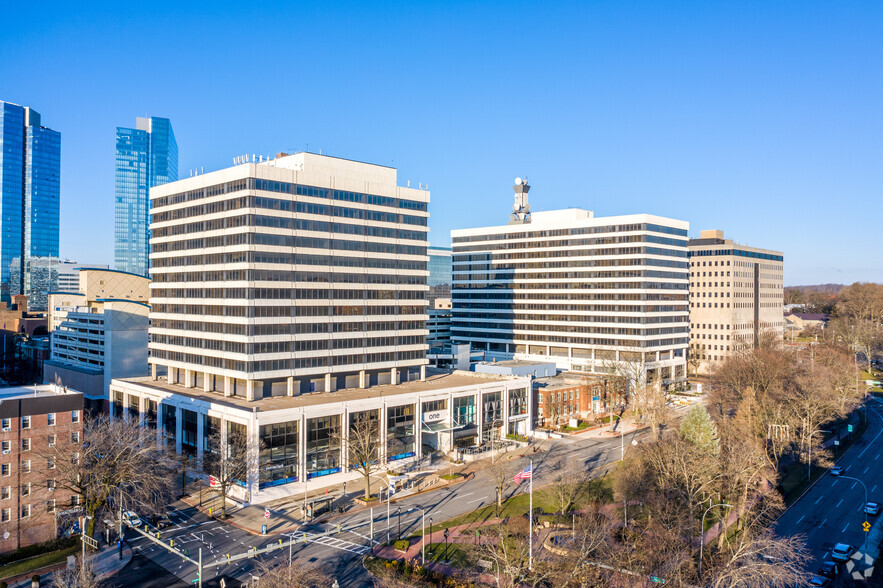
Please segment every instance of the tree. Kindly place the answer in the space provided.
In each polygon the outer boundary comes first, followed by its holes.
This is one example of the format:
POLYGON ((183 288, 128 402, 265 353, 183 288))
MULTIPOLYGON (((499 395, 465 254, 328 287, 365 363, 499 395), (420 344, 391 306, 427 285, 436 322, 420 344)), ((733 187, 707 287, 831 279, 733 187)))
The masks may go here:
POLYGON ((496 504, 498 509, 502 506, 502 498, 506 485, 513 475, 507 462, 504 461, 502 453, 498 453, 492 458, 490 470, 494 480, 497 498, 496 504))
POLYGON ((555 504, 556 510, 559 514, 566 513, 576 503, 587 480, 586 472, 584 470, 572 469, 570 470, 559 470, 552 482, 542 490, 543 495, 549 499, 549 501, 555 504))
POLYGON ((347 435, 335 433, 337 439, 347 457, 350 468, 357 471, 362 475, 364 482, 364 497, 367 501, 371 496, 371 477, 383 468, 380 459, 380 426, 378 410, 352 413, 347 435))
POLYGON ((94 572, 92 565, 88 560, 84 561, 82 557, 79 557, 75 568, 59 570, 54 573, 52 584, 53 588, 98 588, 102 584, 94 572))
POLYGON ((208 451, 204 452, 203 463, 203 470, 213 477, 213 485, 217 488, 221 501, 221 518, 226 519, 227 496, 230 488, 236 485, 242 486, 247 484, 249 472, 261 465, 270 465, 260 463, 260 458, 256 447, 250 446, 245 428, 229 428, 225 436, 219 428, 211 432, 208 436, 208 451))
POLYGON ((883 333, 880 328, 883 321, 883 285, 871 283, 862 283, 858 282, 841 290, 835 310, 836 317, 832 326, 846 341, 864 354, 870 372, 874 352, 878 349, 883 341, 883 333))
POLYGON ((139 425, 136 421, 123 418, 110 419, 107 415, 87 417, 84 422, 84 444, 60 443, 34 451, 54 467, 45 470, 48 484, 78 495, 88 517, 87 532, 91 537, 98 514, 111 500, 118 501, 117 505, 151 509, 167 503, 173 491, 174 464, 157 442, 156 431, 139 425))
POLYGON ((262 562, 257 569, 259 578, 253 586, 257 588, 326 588, 332 585, 334 579, 325 574, 318 569, 287 565, 279 560, 275 560, 271 562, 262 562))
POLYGON ((799 536, 777 537, 766 531, 759 536, 753 536, 748 533, 739 533, 728 546, 710 557, 710 564, 707 584, 713 588, 745 587, 750 588, 784 588, 801 584, 807 577, 805 567, 809 559, 804 547, 804 538, 799 536))
POLYGON ((650 427, 653 439, 658 439, 661 428, 667 420, 668 414, 667 398, 663 389, 660 371, 656 370, 648 382, 648 372, 647 367, 640 355, 623 353, 621 360, 609 360, 605 362, 605 369, 610 373, 614 374, 614 380, 618 380, 617 384, 626 390, 628 402, 641 419, 650 427))
POLYGON ((529 566, 529 537, 512 532, 508 525, 501 525, 482 531, 483 539, 476 548, 477 556, 488 561, 492 564, 487 571, 493 578, 495 585, 499 588, 514 588, 520 586, 536 586, 549 576, 550 568, 541 558, 534 558, 533 571, 529 566))
POLYGON ((680 436, 704 453, 708 453, 713 455, 717 455, 720 449, 717 428, 707 411, 701 404, 696 404, 688 413, 681 423, 679 430, 680 436))

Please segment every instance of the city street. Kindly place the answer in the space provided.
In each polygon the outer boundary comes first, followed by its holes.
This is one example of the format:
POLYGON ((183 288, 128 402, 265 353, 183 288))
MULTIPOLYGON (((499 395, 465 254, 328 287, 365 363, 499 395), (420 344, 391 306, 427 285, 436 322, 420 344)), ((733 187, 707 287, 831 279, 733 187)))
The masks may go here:
POLYGON ((883 417, 880 412, 882 404, 874 398, 867 403, 870 426, 864 435, 836 464, 844 468, 843 477, 836 477, 827 473, 780 517, 775 526, 776 532, 783 535, 800 534, 806 536, 806 544, 812 558, 810 564, 811 571, 815 571, 820 563, 830 559, 831 550, 836 543, 848 543, 863 552, 870 552, 875 559, 879 545, 865 545, 865 539, 869 534, 864 532, 862 526, 866 519, 873 525, 883 525, 878 516, 864 515, 863 510, 865 495, 862 483, 867 486, 868 502, 883 502, 883 417), (857 478, 860 482, 845 477, 857 478))
MULTIPOLYGON (((323 522, 299 529, 297 533, 313 534, 336 529, 338 524, 353 528, 348 532, 295 545, 291 551, 292 560, 300 566, 319 566, 345 586, 369 585, 370 579, 359 561, 369 548, 370 516, 368 509, 332 517, 323 522)), ((491 472, 484 468, 466 482, 392 502, 390 506, 389 533, 391 539, 396 539, 400 523, 403 537, 420 530, 423 508, 435 524, 492 503, 495 498, 495 485, 491 472)), ((203 548, 203 563, 209 563, 223 557, 279 542, 280 536, 257 536, 204 515, 196 509, 178 502, 168 516, 175 525, 162 529, 161 540, 174 539, 176 547, 188 550, 190 557, 196 558, 199 548, 203 548)), ((645 430, 627 434, 622 444, 619 439, 602 440, 574 437, 543 441, 534 457, 535 487, 551 482, 558 473, 572 468, 589 471, 594 475, 602 475, 620 458, 622 446, 627 450, 633 440, 639 440, 648 434, 645 430)), ((176 577, 184 587, 196 578, 196 567, 129 530, 127 536, 135 554, 133 562, 113 581, 112 586, 127 586, 129 578, 143 578, 144 571, 156 565, 172 575, 163 579, 166 585, 176 577), (138 576, 130 575, 137 570, 138 576)), ((259 563, 259 559, 246 559, 206 571, 204 580, 215 584, 217 576, 244 581, 249 579, 259 563)), ((374 544, 385 542, 387 538, 386 506, 374 508, 374 544)), ((529 457, 510 460, 508 467, 513 475, 528 463, 529 457)), ((527 483, 516 485, 509 483, 506 496, 527 491, 527 483)), ((284 549, 264 557, 286 559, 290 551, 284 549)))

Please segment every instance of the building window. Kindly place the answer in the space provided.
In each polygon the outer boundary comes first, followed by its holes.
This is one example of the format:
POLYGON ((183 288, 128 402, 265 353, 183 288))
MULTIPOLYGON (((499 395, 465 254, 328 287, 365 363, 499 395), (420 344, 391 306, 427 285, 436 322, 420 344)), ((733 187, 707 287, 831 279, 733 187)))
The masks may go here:
POLYGON ((509 390, 509 416, 527 415, 527 388, 520 388, 518 389, 509 390))
POLYGON ((74 423, 79 423, 80 421, 80 411, 78 410, 75 410, 71 411, 71 422, 74 423))
POLYGON ((11 419, 7 418, 3 418, 1 423, 0 421, 0 428, 2 428, 2 431, 9 431, 11 428, 11 419))
POLYGON ((56 425, 56 413, 48 413, 47 416, 47 426, 52 426, 56 425))
POLYGON ((73 430, 70 434, 71 443, 76 444, 80 443, 79 442, 79 432, 73 430))
POLYGON ((30 473, 31 469, 31 461, 29 460, 23 460, 21 463, 21 472, 24 473, 30 473))
POLYGON ((78 496, 73 494, 70 498, 70 506, 75 508, 78 504, 78 496))
POLYGON ((0 500, 6 500, 11 498, 11 486, 6 486, 1 488, 0 491, 0 500))
POLYGON ((49 499, 46 504, 47 512, 54 512, 55 510, 55 500, 53 499, 49 499))
POLYGON ((415 405, 412 404, 387 408, 387 460, 401 459, 415 455, 416 446, 415 441, 416 424, 415 405))
POLYGON ((47 481, 47 490, 52 491, 56 489, 57 485, 56 480, 52 479, 48 480, 47 481))
POLYGON ((4 477, 10 476, 11 475, 11 471, 10 464, 6 463, 8 464, 4 464, 0 465, 0 474, 4 477))
POLYGON ((307 478, 330 474, 340 471, 340 456, 341 452, 340 441, 335 435, 340 426, 340 414, 308 419, 306 435, 307 440, 306 453, 307 478))
POLYGON ((29 451, 31 447, 30 440, 29 438, 26 438, 22 439, 21 444, 22 451, 29 451))
POLYGON ((259 461, 259 484, 261 488, 289 483, 298 480, 299 447, 298 422, 293 421, 260 426, 259 444, 260 448, 259 461))
POLYGON ((26 483, 21 485, 21 496, 24 497, 29 496, 31 492, 31 485, 30 483, 26 483))
POLYGON ((74 453, 71 458, 71 463, 75 465, 79 464, 79 453, 74 453))
POLYGON ((31 513, 31 506, 28 504, 26 504, 21 506, 21 518, 24 519, 29 517, 31 513))
POLYGON ((21 428, 24 429, 29 429, 31 425, 31 417, 29 416, 22 416, 21 419, 21 428))
POLYGON ((47 460, 47 469, 54 469, 56 468, 56 464, 54 460, 55 459, 50 458, 48 459, 47 460))
POLYGON ((47 442, 49 447, 54 447, 56 444, 56 435, 52 434, 47 436, 47 442))
POLYGON ((182 409, 182 452, 189 454, 195 454, 197 450, 197 434, 198 412, 182 409))
POLYGON ((9 441, 2 441, 2 443, 0 443, 0 448, 2 448, 2 454, 6 454, 10 453, 11 449, 11 442, 9 441))
POLYGON ((162 404, 162 410, 163 426, 165 435, 173 444, 176 437, 176 407, 168 404, 162 404))
POLYGON ((11 518, 11 509, 9 508, 4 508, 0 513, 0 522, 7 523, 5 522, 10 522, 11 518))

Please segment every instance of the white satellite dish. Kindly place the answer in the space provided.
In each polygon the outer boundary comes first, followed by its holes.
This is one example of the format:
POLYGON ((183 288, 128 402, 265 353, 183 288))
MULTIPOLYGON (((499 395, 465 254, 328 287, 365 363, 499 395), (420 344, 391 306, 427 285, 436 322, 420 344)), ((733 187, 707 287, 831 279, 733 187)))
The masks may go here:
POLYGON ((10 535, 11 534, 7 531, 3 533, 3 539, 8 539, 10 535))
POLYGON ((523 182, 522 178, 518 177, 516 177, 515 180, 515 184, 518 185, 522 185, 523 183, 523 182))

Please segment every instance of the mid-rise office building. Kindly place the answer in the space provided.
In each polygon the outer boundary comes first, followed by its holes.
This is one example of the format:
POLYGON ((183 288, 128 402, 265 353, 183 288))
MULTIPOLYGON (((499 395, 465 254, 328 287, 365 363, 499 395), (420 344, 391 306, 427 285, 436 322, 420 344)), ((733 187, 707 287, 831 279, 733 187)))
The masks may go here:
POLYGON ((42 281, 31 282, 29 262, 32 258, 52 258, 59 255, 60 170, 60 132, 41 126, 41 115, 28 107, 0 101, 0 301, 11 302, 11 296, 25 294, 30 298, 32 310, 40 308, 38 291, 42 288, 42 281))
POLYGON ((58 455, 70 454, 65 447, 82 444, 83 426, 83 397, 80 393, 54 385, 0 388, 0 538, 0 553, 10 552, 26 546, 55 539, 59 534, 59 527, 67 511, 78 508, 79 496, 57 486, 53 474, 53 463, 47 456, 53 452, 52 447, 59 449, 58 455))
POLYGON ((450 292, 452 277, 452 253, 450 248, 428 247, 429 261, 428 265, 429 273, 428 283, 429 287, 428 330, 427 341, 431 349, 438 349, 450 346, 450 330, 452 318, 450 292))
POLYGON ((50 358, 42 364, 44 381, 80 390, 85 396, 86 410, 107 412, 109 384, 113 378, 144 376, 148 375, 148 319, 149 279, 139 275, 99 268, 82 268, 79 272, 79 282, 77 290, 50 292, 49 325, 51 335, 50 358))
POLYGON ((136 117, 136 128, 118 127, 116 131, 115 226, 114 259, 115 269, 144 276, 148 276, 150 206, 149 191, 152 187, 176 181, 178 177, 178 149, 171 123, 168 119, 156 117, 145 118, 136 117))
POLYGON ((53 290, 64 292, 78 292, 80 283, 80 270, 84 268, 97 269, 108 269, 109 266, 105 264, 85 264, 65 259, 66 260, 59 260, 57 266, 57 282, 53 290))
POLYGON ((426 364, 427 228, 429 191, 397 186, 395 168, 300 152, 258 163, 250 162, 151 189, 152 215, 150 362, 155 376, 165 371, 167 381, 223 395, 254 399, 417 380, 426 364))
POLYGON ((527 201, 528 185, 517 178, 515 208, 508 225, 452 231, 453 249, 453 320, 451 338, 453 343, 470 343, 474 349, 485 350, 489 359, 516 358, 555 362, 559 368, 598 374, 612 374, 634 365, 645 380, 671 383, 685 378, 688 320, 687 222, 645 214, 596 218, 590 210, 574 209, 531 213, 527 201))
POLYGON ((783 252, 742 245, 724 237, 724 232, 719 230, 701 231, 700 238, 689 240, 690 276, 690 369, 697 373, 708 373, 735 351, 755 346, 762 335, 782 338, 784 326, 783 252))

